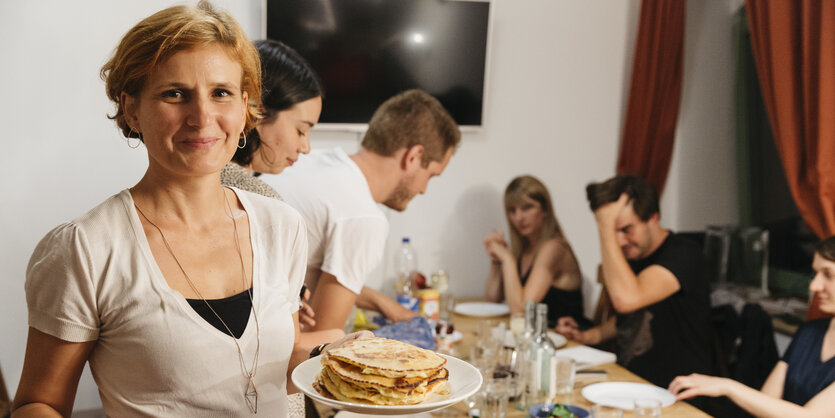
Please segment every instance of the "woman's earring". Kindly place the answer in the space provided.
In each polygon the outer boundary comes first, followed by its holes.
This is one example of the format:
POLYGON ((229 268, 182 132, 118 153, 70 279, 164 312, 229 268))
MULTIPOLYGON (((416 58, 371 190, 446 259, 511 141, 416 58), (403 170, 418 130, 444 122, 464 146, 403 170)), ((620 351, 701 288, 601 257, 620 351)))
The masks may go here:
POLYGON ((239 144, 238 142, 237 148, 241 149, 245 148, 247 140, 246 141, 246 136, 244 132, 242 132, 243 138, 239 139, 239 144), (243 141, 241 144, 241 140, 243 141))
POLYGON ((141 132, 136 132, 139 136, 139 138, 133 138, 132 136, 134 131, 130 128, 129 127, 129 132, 127 137, 126 140, 127 143, 130 148, 135 149, 139 147, 139 146, 142 141, 142 136, 141 132), (131 139, 137 139, 137 141, 134 146, 131 142, 131 139))

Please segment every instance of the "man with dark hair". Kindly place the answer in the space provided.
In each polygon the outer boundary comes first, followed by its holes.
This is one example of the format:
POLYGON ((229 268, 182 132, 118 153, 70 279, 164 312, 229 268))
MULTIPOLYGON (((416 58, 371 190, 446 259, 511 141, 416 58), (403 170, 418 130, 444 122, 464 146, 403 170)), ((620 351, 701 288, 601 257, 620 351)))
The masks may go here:
POLYGON ((438 101, 427 93, 417 90, 409 90, 390 98, 377 109, 371 120, 358 152, 349 155, 339 148, 311 152, 279 175, 266 179, 287 202, 302 214, 308 230, 308 269, 305 281, 312 292, 310 304, 316 313, 316 323, 310 330, 342 328, 355 304, 361 308, 375 310, 394 321, 413 317, 415 313, 401 306, 380 292, 364 286, 368 274, 380 264, 389 230, 388 220, 379 207, 379 203, 401 212, 416 195, 425 192, 429 179, 443 172, 460 140, 460 132, 456 123, 438 101))
POLYGON ((598 227, 601 250, 603 283, 616 312, 616 316, 596 327, 583 331, 577 330, 569 318, 561 318, 557 330, 571 338, 587 344, 596 344, 611 338, 616 338, 618 363, 640 376, 661 387, 666 387, 676 375, 711 372, 711 358, 709 340, 709 289, 703 273, 705 263, 702 251, 698 245, 661 227, 657 193, 651 184, 641 177, 632 175, 620 175, 601 183, 587 185, 587 196, 598 227))

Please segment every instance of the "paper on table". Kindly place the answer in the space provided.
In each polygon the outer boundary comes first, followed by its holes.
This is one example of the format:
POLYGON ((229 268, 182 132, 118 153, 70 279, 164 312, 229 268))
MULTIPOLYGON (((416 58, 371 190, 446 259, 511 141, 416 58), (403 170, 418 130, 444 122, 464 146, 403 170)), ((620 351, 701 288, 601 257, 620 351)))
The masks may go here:
POLYGON ((577 370, 581 370, 585 368, 607 363, 611 363, 616 361, 616 354, 586 346, 576 346, 569 348, 561 349, 556 351, 556 356, 562 356, 569 357, 575 360, 577 370))

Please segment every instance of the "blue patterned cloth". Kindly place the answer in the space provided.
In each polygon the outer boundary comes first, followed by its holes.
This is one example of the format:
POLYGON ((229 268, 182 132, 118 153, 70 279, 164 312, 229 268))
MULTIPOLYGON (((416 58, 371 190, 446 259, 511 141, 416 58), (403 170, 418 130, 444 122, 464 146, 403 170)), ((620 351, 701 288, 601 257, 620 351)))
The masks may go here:
POLYGON ((397 340, 418 346, 425 349, 435 350, 436 348, 434 337, 434 330, 431 324, 423 317, 417 316, 408 321, 401 321, 390 324, 373 331, 375 336, 397 340))

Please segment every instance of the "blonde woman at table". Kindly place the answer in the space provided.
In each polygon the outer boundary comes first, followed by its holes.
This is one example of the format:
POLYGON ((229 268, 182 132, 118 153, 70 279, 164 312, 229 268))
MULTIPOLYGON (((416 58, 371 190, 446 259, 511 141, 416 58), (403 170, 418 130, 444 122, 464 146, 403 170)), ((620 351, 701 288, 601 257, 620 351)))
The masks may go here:
POLYGON ((232 17, 202 1, 196 6, 169 7, 143 20, 127 32, 102 70, 108 96, 117 105, 113 118, 130 144, 144 143, 150 164, 138 184, 116 194, 89 212, 52 230, 36 247, 27 270, 26 291, 30 326, 22 375, 14 401, 14 416, 71 416, 78 380, 88 360, 107 416, 248 416, 258 412, 266 416, 288 416, 286 377, 311 351, 298 343, 299 293, 306 268, 306 230, 299 214, 281 201, 221 186, 219 173, 260 117, 259 55, 232 17))
MULTIPOLYGON (((831 417, 835 416, 835 333, 835 318, 825 318, 807 322, 798 329, 782 360, 778 362, 759 391, 731 379, 694 374, 676 377, 668 388, 679 399, 687 399, 699 396, 719 397, 726 396, 746 411, 758 417, 831 417)), ((808 287, 820 297, 822 310, 830 315, 835 314, 835 235, 816 244, 812 266, 816 274, 808 287)))
POLYGON ((501 231, 497 229, 484 239, 484 245, 491 262, 485 290, 485 299, 495 302, 506 301, 512 313, 523 313, 525 300, 548 304, 548 327, 553 328, 560 317, 571 316, 583 329, 591 324, 584 316, 581 288, 582 277, 577 260, 565 236, 555 215, 548 190, 540 180, 530 175, 515 177, 507 187, 504 194, 504 207, 510 231, 511 245, 507 244, 501 231))

